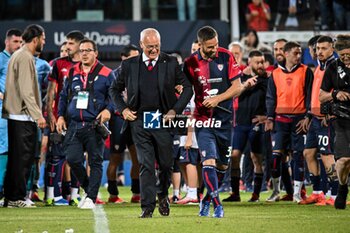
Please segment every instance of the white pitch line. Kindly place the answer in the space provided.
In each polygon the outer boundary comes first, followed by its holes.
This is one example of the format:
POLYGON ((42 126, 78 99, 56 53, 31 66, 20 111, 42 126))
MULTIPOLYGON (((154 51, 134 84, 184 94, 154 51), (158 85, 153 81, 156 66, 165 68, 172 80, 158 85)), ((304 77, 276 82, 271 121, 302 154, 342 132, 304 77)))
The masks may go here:
POLYGON ((96 206, 93 210, 95 223, 94 228, 94 232, 97 233, 110 233, 107 216, 103 208, 103 205, 96 205, 96 206))

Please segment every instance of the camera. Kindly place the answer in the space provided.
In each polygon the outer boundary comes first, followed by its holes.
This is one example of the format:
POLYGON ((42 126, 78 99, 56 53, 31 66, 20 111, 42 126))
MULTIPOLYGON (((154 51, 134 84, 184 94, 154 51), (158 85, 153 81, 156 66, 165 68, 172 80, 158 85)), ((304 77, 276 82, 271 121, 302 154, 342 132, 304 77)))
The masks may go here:
POLYGON ((54 133, 50 133, 50 141, 54 143, 54 144, 58 144, 63 143, 64 139, 64 135, 62 134, 56 133, 58 132, 52 132, 54 133))
POLYGON ((98 120, 96 120, 93 122, 93 126, 98 134, 100 134, 103 139, 106 140, 111 133, 111 132, 104 123, 103 125, 102 123, 102 126, 98 120))
POLYGON ((326 102, 321 104, 321 108, 320 110, 321 114, 325 114, 334 115, 338 117, 350 120, 350 106, 345 104, 341 102, 326 102))

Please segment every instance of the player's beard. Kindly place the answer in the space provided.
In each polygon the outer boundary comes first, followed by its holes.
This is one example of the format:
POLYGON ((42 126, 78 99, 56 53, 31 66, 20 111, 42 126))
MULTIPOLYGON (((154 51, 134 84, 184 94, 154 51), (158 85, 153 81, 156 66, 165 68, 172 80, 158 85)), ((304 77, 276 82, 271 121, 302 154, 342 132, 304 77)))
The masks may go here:
POLYGON ((259 76, 265 76, 266 72, 263 68, 258 68, 260 69, 252 69, 253 73, 259 76))
POLYGON ((35 53, 36 52, 40 54, 41 53, 43 48, 41 43, 38 43, 35 49, 35 53))
POLYGON ((207 51, 203 50, 203 52, 207 58, 209 58, 214 59, 215 57, 216 52, 211 51, 207 51))

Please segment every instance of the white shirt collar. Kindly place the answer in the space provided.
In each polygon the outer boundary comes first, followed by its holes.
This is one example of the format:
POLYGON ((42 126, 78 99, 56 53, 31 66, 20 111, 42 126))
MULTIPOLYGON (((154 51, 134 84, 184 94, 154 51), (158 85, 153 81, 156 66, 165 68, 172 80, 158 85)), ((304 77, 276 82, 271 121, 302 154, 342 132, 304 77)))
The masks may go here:
MULTIPOLYGON (((150 59, 144 54, 146 53, 142 53, 142 61, 145 62, 145 63, 147 67, 150 59)), ((152 65, 154 66, 156 63, 159 57, 158 55, 153 61, 152 59, 152 65)))

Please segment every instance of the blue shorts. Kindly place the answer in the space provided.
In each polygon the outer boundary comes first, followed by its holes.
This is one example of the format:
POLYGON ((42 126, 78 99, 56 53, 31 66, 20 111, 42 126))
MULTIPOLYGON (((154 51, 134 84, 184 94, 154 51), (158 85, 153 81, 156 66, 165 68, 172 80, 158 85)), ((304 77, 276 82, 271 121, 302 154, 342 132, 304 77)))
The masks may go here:
POLYGON ((174 160, 179 160, 180 154, 179 146, 180 144, 180 136, 178 135, 174 135, 173 138, 173 156, 174 160))
POLYGON ((179 158, 179 163, 189 163, 196 166, 197 165, 199 164, 200 160, 200 158, 199 149, 192 148, 188 149, 183 148, 185 147, 180 147, 179 150, 180 157, 179 158))
POLYGON ((303 115, 301 116, 297 116, 289 118, 290 122, 280 122, 282 121, 275 120, 274 125, 274 130, 272 133, 272 142, 273 150, 286 150, 290 149, 293 151, 303 151, 304 149, 305 140, 306 136, 305 134, 297 134, 296 131, 296 126, 299 121, 305 118, 304 117, 303 115))
POLYGON ((230 144, 231 138, 231 128, 227 129, 202 128, 201 128, 196 128, 196 136, 201 157, 201 162, 210 159, 214 159, 218 162, 224 165, 228 165, 230 161, 231 153, 231 148, 230 144))
POLYGON ((334 142, 333 140, 335 136, 335 134, 332 122, 328 122, 329 126, 327 127, 321 125, 322 120, 318 119, 314 116, 311 121, 310 127, 308 132, 307 135, 306 141, 305 148, 309 149, 310 148, 317 148, 320 154, 326 155, 329 154, 333 154, 334 152, 334 142))
POLYGON ((49 127, 45 127, 43 131, 43 136, 48 136, 48 141, 46 159, 47 157, 47 159, 56 157, 54 158, 60 157, 61 159, 66 157, 65 156, 63 142, 63 141, 60 143, 55 143, 50 136, 51 132, 49 127))
POLYGON ((128 147, 134 144, 132 139, 130 127, 127 127, 123 133, 120 132, 122 128, 124 121, 121 117, 114 114, 112 114, 112 116, 109 122, 110 124, 110 129, 112 133, 110 136, 110 152, 113 153, 122 153, 125 151, 126 147, 128 147))
POLYGON ((232 149, 235 150, 243 151, 248 141, 249 141, 251 150, 251 152, 255 153, 260 154, 262 153, 263 141, 263 125, 259 125, 257 126, 253 125, 249 126, 245 125, 238 125, 233 128, 232 141, 232 149))

